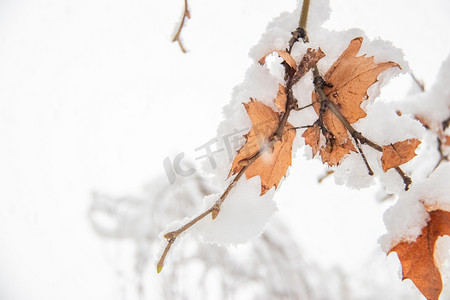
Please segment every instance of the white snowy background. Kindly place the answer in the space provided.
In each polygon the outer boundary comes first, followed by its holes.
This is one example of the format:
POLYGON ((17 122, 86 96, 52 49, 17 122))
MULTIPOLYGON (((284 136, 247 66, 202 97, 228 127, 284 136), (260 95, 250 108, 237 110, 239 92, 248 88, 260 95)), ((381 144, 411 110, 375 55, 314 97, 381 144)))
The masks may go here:
MULTIPOLYGON (((259 39, 269 21, 284 11, 292 11, 297 5, 295 0, 270 1, 266 0, 217 2, 194 0, 189 2, 192 19, 188 20, 181 36, 189 53, 183 54, 176 43, 169 43, 183 9, 183 1, 57 0, 0 0, 0 300, 50 299, 136 299, 137 294, 126 291, 135 279, 128 274, 134 249, 130 242, 113 242, 98 236, 88 218, 94 190, 115 197, 141 194, 143 186, 164 175, 163 161, 183 151, 192 162, 202 154, 195 150, 216 136, 216 129, 222 118, 222 107, 228 103, 233 87, 242 81, 251 61, 247 54, 259 39)), ((316 179, 326 171, 318 161, 306 160, 300 152, 294 160, 288 176, 274 197, 278 207, 277 218, 282 219, 301 248, 303 257, 324 269, 340 268, 351 280, 390 278, 386 287, 394 300, 399 289, 418 295, 410 283, 400 283, 398 260, 393 255, 385 259, 377 240, 385 231, 382 214, 393 202, 377 202, 377 185, 357 192, 336 184, 331 177, 318 186, 316 179)), ((326 26, 331 29, 362 28, 370 38, 382 37, 402 49, 415 75, 431 87, 441 64, 450 52, 450 3, 444 0, 426 1, 331 1, 332 15, 326 26)), ((381 92, 384 99, 403 99, 415 84, 407 74, 395 80, 381 92)), ((150 259, 146 280, 156 285, 165 271, 157 277, 150 259)), ((157 290, 146 292, 147 299, 159 298, 157 290)), ((177 256, 178 246, 170 255, 177 256)), ((239 256, 239 246, 233 255, 239 256)))

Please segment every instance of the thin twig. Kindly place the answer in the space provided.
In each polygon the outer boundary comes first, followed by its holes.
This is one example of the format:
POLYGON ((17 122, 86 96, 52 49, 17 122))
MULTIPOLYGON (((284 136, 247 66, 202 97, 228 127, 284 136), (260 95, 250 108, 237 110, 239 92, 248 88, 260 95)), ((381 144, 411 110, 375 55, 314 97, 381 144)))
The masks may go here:
MULTIPOLYGON (((437 149, 439 153, 439 159, 435 166, 429 175, 435 171, 441 164, 442 163, 446 161, 449 161, 449 157, 448 155, 444 155, 443 143, 442 138, 445 138, 445 134, 442 136, 439 131, 439 129, 436 133, 436 129, 434 129, 424 122, 420 120, 419 120, 426 129, 436 134, 437 138, 437 149)), ((410 72, 410 74, 414 80, 421 90, 423 93, 425 90, 424 83, 418 80, 416 76, 415 76, 413 72, 410 72)), ((450 123, 450 117, 449 117, 441 123, 442 128, 442 132, 446 132, 445 131, 448 127, 450 123)))
POLYGON ((301 15, 299 21, 299 27, 305 29, 306 31, 308 15, 309 12, 310 0, 303 0, 301 12, 301 15))
POLYGON ((314 127, 314 123, 313 125, 307 125, 295 127, 290 128, 291 130, 295 130, 309 128, 314 127))
POLYGON ((374 173, 370 166, 362 149, 360 141, 354 137, 353 138, 354 140, 358 150, 368 171, 368 174, 373 177, 374 173))
POLYGON ((450 123, 450 117, 448 118, 442 122, 443 129, 444 131, 449 127, 450 123))
POLYGON ((288 43, 288 51, 290 54, 294 44, 301 38, 305 43, 308 42, 308 37, 306 31, 307 21, 310 3, 310 0, 303 0, 301 15, 299 20, 299 24, 298 28, 294 31, 292 32, 292 36, 288 43))
POLYGON ((299 111, 305 109, 314 105, 314 101, 313 103, 306 105, 302 107, 298 107, 294 108, 295 111, 299 111))
POLYGON ((318 183, 322 183, 323 181, 324 180, 335 172, 334 170, 327 170, 326 173, 318 178, 318 183))
POLYGON ((186 18, 190 19, 190 13, 188 9, 188 4, 187 0, 184 0, 184 10, 180 23, 179 27, 175 35, 172 40, 172 42, 178 42, 179 46, 183 53, 186 53, 186 50, 183 45, 180 38, 181 32, 183 28, 185 21, 186 18))
POLYGON ((423 92, 425 91, 425 87, 424 83, 417 78, 413 72, 410 72, 410 74, 414 81, 418 86, 421 90, 423 92))
POLYGON ((167 244, 159 261, 157 265, 157 273, 160 273, 162 270, 164 261, 171 247, 175 241, 175 239, 170 239, 167 244))
POLYGON ((441 164, 441 163, 449 160, 449 156, 444 155, 444 153, 443 144, 440 136, 438 135, 437 139, 438 147, 437 146, 439 154, 440 155, 439 160, 435 166, 432 172, 434 172, 441 164))

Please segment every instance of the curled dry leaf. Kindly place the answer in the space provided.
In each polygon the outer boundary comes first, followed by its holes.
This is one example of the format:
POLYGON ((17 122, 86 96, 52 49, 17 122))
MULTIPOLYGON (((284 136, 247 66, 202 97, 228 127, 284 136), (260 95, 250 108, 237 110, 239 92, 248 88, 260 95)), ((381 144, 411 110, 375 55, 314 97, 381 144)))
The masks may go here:
POLYGON ((297 67, 295 59, 286 51, 284 50, 275 50, 271 51, 262 57, 258 62, 259 64, 264 65, 267 56, 275 52, 294 70, 297 70, 297 67))
MULTIPOLYGON (((252 122, 252 127, 247 135, 245 134, 246 142, 239 150, 233 162, 229 175, 233 175, 239 172, 246 164, 247 159, 251 158, 268 145, 269 140, 274 134, 278 128, 280 122, 278 114, 269 107, 259 101, 252 99, 250 103, 243 103, 252 122)), ((245 172, 248 179, 259 175, 261 179, 261 196, 274 186, 277 187, 280 181, 285 175, 292 161, 292 144, 295 137, 296 133, 291 124, 287 123, 284 129, 282 139, 273 145, 273 149, 269 149, 249 166, 245 172)))
POLYGON ((450 135, 449 137, 448 135, 444 137, 443 145, 446 146, 450 146, 450 135))
POLYGON ((291 84, 293 85, 297 83, 308 71, 314 67, 321 58, 325 57, 325 53, 319 48, 318 50, 308 48, 305 55, 303 57, 298 66, 297 71, 294 75, 293 75, 291 84))
MULTIPOLYGON (((360 49, 362 44, 363 38, 359 37, 352 40, 347 48, 325 74, 324 79, 330 86, 324 86, 323 89, 328 99, 333 102, 347 121, 351 124, 366 116, 366 114, 360 105, 368 97, 367 92, 368 88, 377 81, 378 75, 385 70, 394 67, 400 67, 397 63, 391 62, 375 63, 373 57, 360 56, 356 56, 360 49)), ((320 154, 324 163, 326 162, 330 165, 335 165, 339 163, 345 155, 352 150, 356 152, 346 128, 333 112, 327 109, 322 115, 323 125, 322 131, 327 140, 327 145, 320 148, 320 154)), ((318 93, 314 92, 312 98, 314 108, 317 114, 320 114, 320 109, 321 105, 318 93)))
POLYGON ((390 169, 397 167, 407 162, 416 156, 415 151, 421 142, 416 139, 410 139, 398 142, 393 144, 387 145, 382 147, 383 151, 382 159, 382 167, 385 172, 390 169))
POLYGON ((330 146, 324 148, 325 150, 326 151, 321 150, 321 156, 323 161, 328 163, 330 166, 337 165, 339 164, 343 157, 351 151, 355 151, 356 152, 355 146, 353 144, 351 140, 347 140, 344 144, 336 144, 332 142, 330 146))
POLYGON ((311 147, 313 153, 313 157, 317 154, 320 148, 320 127, 316 124, 311 127, 305 130, 303 134, 302 135, 305 139, 305 143, 311 147))
POLYGON ((279 84, 279 90, 277 94, 277 96, 275 100, 275 105, 281 112, 285 112, 287 99, 286 89, 283 85, 279 84))
POLYGON ((421 235, 413 242, 401 242, 392 248, 389 252, 396 252, 400 260, 402 266, 403 280, 408 279, 412 280, 423 295, 429 300, 437 300, 442 290, 442 281, 441 276, 434 259, 435 244, 439 236, 450 235, 450 212, 439 210, 429 212, 430 218, 427 224, 422 230, 421 235))

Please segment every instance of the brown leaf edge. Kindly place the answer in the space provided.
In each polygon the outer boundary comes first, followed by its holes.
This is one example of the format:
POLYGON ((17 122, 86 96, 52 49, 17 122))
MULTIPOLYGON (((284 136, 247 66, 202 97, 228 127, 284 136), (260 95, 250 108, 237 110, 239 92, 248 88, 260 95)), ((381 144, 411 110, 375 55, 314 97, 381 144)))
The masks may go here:
POLYGON ((438 300, 442 290, 442 277, 434 259, 435 244, 438 238, 445 235, 450 235, 450 212, 439 210, 429 212, 430 218, 427 224, 422 230, 421 235, 413 242, 400 242, 388 252, 396 252, 400 260, 402 267, 403 280, 410 279, 424 296, 429 300, 438 300))
POLYGON ((273 50, 263 56, 258 62, 260 65, 264 65, 267 56, 275 52, 294 70, 297 70, 297 67, 295 59, 286 51, 284 50, 273 50))

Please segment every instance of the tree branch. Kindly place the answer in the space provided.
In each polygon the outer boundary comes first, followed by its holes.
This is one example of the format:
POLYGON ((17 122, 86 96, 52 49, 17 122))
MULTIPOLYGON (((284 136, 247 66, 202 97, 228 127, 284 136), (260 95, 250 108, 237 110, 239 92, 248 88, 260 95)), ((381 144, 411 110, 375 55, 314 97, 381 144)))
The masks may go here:
MULTIPOLYGON (((285 64, 286 91, 287 99, 285 108, 285 112, 281 114, 278 127, 272 136, 267 140, 268 146, 260 149, 257 153, 250 157, 239 161, 239 165, 244 167, 239 171, 217 201, 208 209, 178 229, 164 235, 168 242, 158 263, 157 264, 157 272, 160 273, 163 267, 165 259, 172 245, 179 236, 195 224, 210 214, 212 215, 212 219, 216 218, 220 212, 221 206, 231 191, 236 185, 236 184, 246 171, 255 161, 269 149, 273 149, 276 142, 281 140, 284 133, 285 127, 291 111, 298 107, 296 104, 297 100, 294 98, 292 88, 296 81, 292 80, 297 73, 293 73, 291 68, 285 64)), ((305 67, 302 67, 299 71, 305 73, 305 67)), ((179 34, 177 34, 174 39, 175 40, 179 34)), ((288 49, 289 54, 291 49, 288 49)))
POLYGON ((425 87, 424 82, 420 81, 415 75, 413 72, 410 72, 410 74, 412 78, 417 85, 421 90, 423 92, 425 91, 425 87))
POLYGON ((299 28, 302 28, 306 30, 307 24, 308 14, 309 12, 310 0, 303 0, 301 12, 301 15, 299 21, 299 28))
POLYGON ((184 10, 180 23, 179 27, 175 35, 172 40, 172 42, 178 42, 179 46, 183 53, 186 53, 186 50, 183 45, 180 38, 181 32, 183 28, 185 21, 186 18, 190 19, 190 13, 188 9, 188 4, 187 0, 184 0, 184 10))

